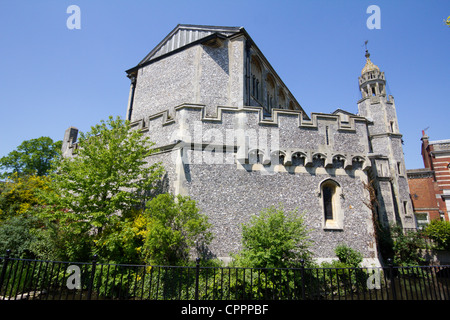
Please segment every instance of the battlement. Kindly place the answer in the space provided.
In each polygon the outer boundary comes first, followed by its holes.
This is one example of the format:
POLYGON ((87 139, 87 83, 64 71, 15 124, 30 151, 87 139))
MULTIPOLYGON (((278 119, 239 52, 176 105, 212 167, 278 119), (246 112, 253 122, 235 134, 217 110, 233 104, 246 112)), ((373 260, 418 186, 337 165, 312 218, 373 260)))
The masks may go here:
MULTIPOLYGON (((341 114, 312 113, 309 120, 302 111, 296 110, 291 110, 272 108, 271 117, 263 117, 263 107, 245 106, 242 108, 223 106, 216 106, 216 117, 206 113, 206 106, 198 104, 183 104, 174 108, 177 115, 183 110, 189 109, 198 111, 198 120, 205 122, 217 122, 219 123, 223 121, 226 113, 233 113, 237 114, 248 113, 253 113, 257 115, 257 125, 268 125, 281 126, 280 119, 284 116, 290 116, 294 115, 297 119, 299 128, 318 128, 320 120, 328 120, 337 122, 338 130, 356 132, 355 122, 359 122, 368 123, 367 119, 361 116, 351 115, 344 118, 341 114)), ((130 126, 145 130, 149 129, 158 118, 162 118, 162 125, 166 125, 174 123, 182 117, 177 116, 173 117, 169 113, 168 109, 152 115, 132 122, 130 126)))
POLYGON ((367 119, 362 117, 349 114, 334 114, 312 113, 308 120, 301 111, 278 109, 273 109, 270 118, 263 116, 263 109, 259 107, 247 107, 240 108, 221 106, 216 107, 216 116, 207 116, 205 105, 191 104, 184 104, 174 108, 174 117, 166 110, 131 123, 132 128, 141 130, 155 143, 155 147, 163 151, 181 147, 196 150, 208 150, 214 152, 219 151, 236 153, 236 160, 242 164, 260 163, 264 165, 277 164, 288 166, 317 166, 327 168, 342 168, 346 169, 357 168, 365 170, 370 167, 370 161, 366 156, 369 151, 367 145, 368 140, 366 127, 367 119))

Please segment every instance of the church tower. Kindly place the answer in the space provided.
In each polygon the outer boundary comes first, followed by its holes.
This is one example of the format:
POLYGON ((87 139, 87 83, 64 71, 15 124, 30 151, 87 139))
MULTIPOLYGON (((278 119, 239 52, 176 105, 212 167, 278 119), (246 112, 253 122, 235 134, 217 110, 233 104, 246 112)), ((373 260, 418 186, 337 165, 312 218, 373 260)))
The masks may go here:
POLYGON ((415 228, 415 222, 407 178, 402 143, 402 135, 399 130, 394 97, 386 95, 386 83, 385 74, 371 61, 369 53, 366 49, 366 63, 359 78, 359 87, 362 97, 358 102, 359 115, 365 117, 369 122, 368 127, 370 154, 372 165, 371 180, 376 192, 377 198, 375 209, 381 223, 386 227, 393 223, 401 226, 405 229, 415 228))

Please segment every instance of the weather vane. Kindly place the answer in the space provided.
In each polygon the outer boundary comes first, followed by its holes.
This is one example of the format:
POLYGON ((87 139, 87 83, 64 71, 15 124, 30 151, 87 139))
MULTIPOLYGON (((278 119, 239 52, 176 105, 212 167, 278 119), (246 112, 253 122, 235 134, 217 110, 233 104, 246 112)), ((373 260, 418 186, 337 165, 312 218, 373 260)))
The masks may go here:
POLYGON ((364 44, 366 51, 367 49, 368 40, 366 40, 364 44))

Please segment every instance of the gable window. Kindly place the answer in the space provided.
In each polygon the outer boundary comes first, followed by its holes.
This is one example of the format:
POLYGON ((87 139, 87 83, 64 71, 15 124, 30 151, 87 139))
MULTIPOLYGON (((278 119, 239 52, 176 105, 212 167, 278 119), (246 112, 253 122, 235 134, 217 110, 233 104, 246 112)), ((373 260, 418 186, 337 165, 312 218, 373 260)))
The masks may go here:
POLYGON ((340 186, 335 180, 328 179, 321 183, 320 188, 321 204, 323 211, 323 225, 324 229, 343 229, 343 214, 341 210, 340 202, 341 194, 341 190, 340 186))

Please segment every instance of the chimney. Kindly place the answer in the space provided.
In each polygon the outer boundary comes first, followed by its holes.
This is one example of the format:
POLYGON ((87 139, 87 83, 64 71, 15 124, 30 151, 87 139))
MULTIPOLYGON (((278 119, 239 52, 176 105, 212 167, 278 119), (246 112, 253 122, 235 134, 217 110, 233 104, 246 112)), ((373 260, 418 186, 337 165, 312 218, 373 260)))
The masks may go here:
POLYGON ((422 139, 421 137, 422 143, 422 148, 421 152, 424 164, 424 167, 431 170, 431 156, 429 148, 428 149, 429 143, 428 136, 426 135, 424 130, 422 130, 422 139))

